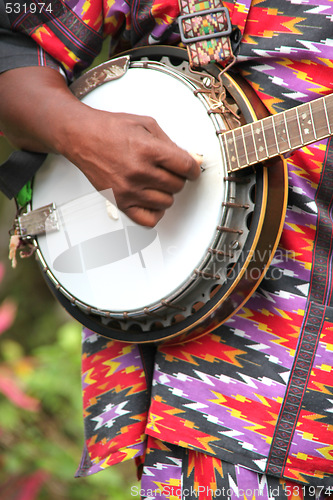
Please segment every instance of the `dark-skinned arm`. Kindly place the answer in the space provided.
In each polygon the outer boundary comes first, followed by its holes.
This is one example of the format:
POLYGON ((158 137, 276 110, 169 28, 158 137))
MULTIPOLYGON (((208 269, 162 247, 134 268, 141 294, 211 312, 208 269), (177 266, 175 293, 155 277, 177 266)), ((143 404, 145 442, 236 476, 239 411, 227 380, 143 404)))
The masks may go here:
POLYGON ((174 194, 180 191, 187 180, 195 180, 200 174, 200 164, 189 154, 173 143, 152 118, 120 113, 112 113, 93 109, 82 103, 71 93, 63 76, 52 68, 38 66, 13 69, 0 74, 0 93, 1 97, 0 128, 16 147, 39 152, 51 152, 61 154, 67 158, 83 172, 98 191, 112 187, 118 207, 132 219, 139 224, 152 227, 160 220, 166 209, 172 205, 174 194))

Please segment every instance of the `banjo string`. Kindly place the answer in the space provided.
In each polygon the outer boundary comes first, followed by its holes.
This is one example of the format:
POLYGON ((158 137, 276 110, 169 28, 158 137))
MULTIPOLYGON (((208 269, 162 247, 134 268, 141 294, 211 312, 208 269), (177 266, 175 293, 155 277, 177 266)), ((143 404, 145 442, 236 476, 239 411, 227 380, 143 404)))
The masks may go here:
MULTIPOLYGON (((56 206, 61 212, 63 217, 65 217, 67 223, 72 223, 78 220, 78 216, 85 220, 88 218, 95 218, 102 212, 107 210, 107 202, 109 201, 113 206, 117 207, 114 197, 103 196, 101 192, 96 191, 87 195, 56 206)), ((205 159, 201 167, 202 173, 208 170, 214 169, 220 165, 220 162, 216 161, 208 161, 205 159)))

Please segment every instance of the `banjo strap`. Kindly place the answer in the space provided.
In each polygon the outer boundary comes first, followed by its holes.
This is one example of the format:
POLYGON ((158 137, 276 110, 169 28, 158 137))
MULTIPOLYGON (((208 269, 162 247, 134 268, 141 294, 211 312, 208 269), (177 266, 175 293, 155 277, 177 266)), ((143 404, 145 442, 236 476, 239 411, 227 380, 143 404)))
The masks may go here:
MULTIPOLYGON (((207 65, 212 62, 217 63, 225 67, 233 62, 239 46, 246 19, 245 15, 244 22, 239 25, 237 20, 237 27, 233 28, 231 23, 230 14, 230 8, 232 8, 234 0, 228 3, 228 8, 224 6, 222 0, 179 0, 180 10, 181 15, 178 19, 181 40, 187 48, 191 68, 199 68, 207 65)), ((247 15, 247 10, 245 5, 245 11, 247 15)))

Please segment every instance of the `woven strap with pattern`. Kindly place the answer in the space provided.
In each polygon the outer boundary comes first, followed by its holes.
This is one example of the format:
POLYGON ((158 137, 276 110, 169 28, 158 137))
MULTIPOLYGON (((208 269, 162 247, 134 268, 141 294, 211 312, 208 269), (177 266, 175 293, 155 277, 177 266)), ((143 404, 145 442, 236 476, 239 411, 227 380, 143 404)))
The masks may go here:
POLYGON ((209 0, 205 1, 193 0, 179 0, 181 15, 179 19, 179 25, 182 42, 187 46, 191 67, 198 67, 205 66, 211 62, 215 62, 220 63, 224 66, 230 62, 233 58, 231 43, 229 36, 232 30, 228 10, 225 8, 220 0, 209 0))

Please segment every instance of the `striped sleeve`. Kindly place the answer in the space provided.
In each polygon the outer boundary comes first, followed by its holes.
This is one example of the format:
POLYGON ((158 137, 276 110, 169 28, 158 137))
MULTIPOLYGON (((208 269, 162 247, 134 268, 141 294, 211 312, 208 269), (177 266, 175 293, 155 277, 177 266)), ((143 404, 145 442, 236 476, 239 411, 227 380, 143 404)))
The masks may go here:
POLYGON ((61 72, 61 65, 57 62, 48 54, 34 41, 29 37, 21 33, 10 30, 10 24, 9 19, 5 10, 5 2, 0 0, 0 73, 13 69, 21 67, 36 66, 46 66, 51 67, 61 72))
MULTIPOLYGON (((64 70, 69 80, 78 75, 91 64, 102 48, 103 42, 103 8, 101 0, 86 3, 92 8, 82 14, 82 9, 78 12, 70 7, 65 1, 57 0, 47 3, 40 3, 38 9, 31 7, 37 5, 37 2, 29 4, 22 0, 15 0, 16 8, 5 12, 7 27, 10 31, 20 35, 18 38, 20 45, 24 35, 44 50, 38 52, 38 60, 42 64, 49 64, 49 57, 58 62, 64 70)), ((5 0, 0 0, 0 4, 5 11, 5 0)), ((10 39, 10 35, 4 34, 5 38, 10 39)), ((30 42, 29 48, 33 47, 30 42)), ((0 19, 2 18, 0 9, 0 19)))
POLYGON ((4 72, 8 70, 22 67, 35 66, 48 66, 62 72, 61 66, 30 38, 19 33, 12 32, 0 27, 0 73, 4 72))

